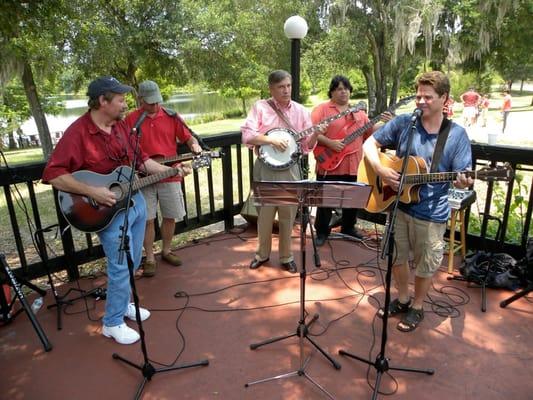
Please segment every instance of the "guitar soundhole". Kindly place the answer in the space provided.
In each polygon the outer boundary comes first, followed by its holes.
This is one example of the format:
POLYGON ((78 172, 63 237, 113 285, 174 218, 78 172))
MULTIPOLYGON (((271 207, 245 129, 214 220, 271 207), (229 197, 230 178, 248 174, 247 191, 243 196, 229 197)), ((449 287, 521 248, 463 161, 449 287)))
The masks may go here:
POLYGON ((124 193, 119 185, 114 185, 110 187, 110 189, 115 195, 117 202, 121 200, 124 196, 124 193))

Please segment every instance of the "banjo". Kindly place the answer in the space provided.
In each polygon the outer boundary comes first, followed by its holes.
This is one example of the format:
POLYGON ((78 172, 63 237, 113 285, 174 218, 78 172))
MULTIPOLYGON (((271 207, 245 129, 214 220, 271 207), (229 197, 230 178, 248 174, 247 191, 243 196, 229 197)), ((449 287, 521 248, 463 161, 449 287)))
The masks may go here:
POLYGON ((329 123, 350 113, 362 110, 366 110, 366 104, 362 101, 355 105, 340 113, 327 118, 323 120, 318 124, 299 132, 295 132, 287 128, 272 128, 264 134, 270 137, 287 141, 289 146, 283 151, 276 150, 272 145, 266 144, 259 146, 258 153, 258 158, 267 166, 273 169, 280 170, 284 170, 289 168, 297 162, 301 154, 299 142, 304 138, 317 130, 319 125, 325 123, 329 123))

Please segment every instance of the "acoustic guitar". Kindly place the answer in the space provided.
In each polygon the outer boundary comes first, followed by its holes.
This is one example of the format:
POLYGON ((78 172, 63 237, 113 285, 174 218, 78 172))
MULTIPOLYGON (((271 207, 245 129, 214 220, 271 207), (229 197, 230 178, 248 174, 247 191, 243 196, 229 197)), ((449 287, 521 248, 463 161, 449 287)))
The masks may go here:
MULTIPOLYGON (((91 198, 81 195, 58 190, 58 201, 60 209, 69 224, 81 231, 90 233, 103 230, 112 222, 117 214, 126 208, 128 188, 130 182, 131 170, 130 166, 120 166, 108 174, 101 174, 85 170, 76 171, 71 175, 77 180, 92 186, 105 186, 115 194, 117 201, 112 207, 99 204, 91 198)), ((141 178, 135 177, 132 187, 133 193, 147 186, 167 178, 181 173, 181 168, 172 168, 166 171, 141 178)), ((211 158, 206 155, 196 155, 190 164, 193 169, 210 166, 211 158)))
MULTIPOLYGON (((419 202, 419 185, 429 183, 436 183, 453 182, 456 178, 458 173, 462 173, 471 178, 486 181, 510 181, 514 175, 512 168, 509 166, 497 166, 492 168, 486 167, 476 171, 444 172, 427 173, 428 169, 425 161, 422 157, 409 156, 406 173, 404 180, 404 187, 400 197, 401 202, 407 204, 419 202)), ((368 212, 377 213, 385 211, 394 201, 397 192, 392 189, 389 185, 384 184, 379 175, 377 175, 367 159, 364 156, 358 168, 358 181, 366 183, 372 186, 372 190, 370 196, 366 209, 368 212)), ((380 152, 379 157, 382 165, 393 169, 399 173, 402 167, 403 159, 380 152)))
POLYGON ((377 123, 383 119, 385 113, 393 113, 398 108, 412 101, 417 96, 413 95, 401 99, 396 103, 388 108, 388 109, 359 128, 347 135, 343 138, 334 136, 329 137, 330 139, 337 140, 341 139, 345 147, 339 152, 337 152, 324 145, 317 144, 313 152, 318 165, 324 170, 331 171, 337 168, 347 155, 355 153, 357 149, 356 143, 354 141, 361 136, 377 123))

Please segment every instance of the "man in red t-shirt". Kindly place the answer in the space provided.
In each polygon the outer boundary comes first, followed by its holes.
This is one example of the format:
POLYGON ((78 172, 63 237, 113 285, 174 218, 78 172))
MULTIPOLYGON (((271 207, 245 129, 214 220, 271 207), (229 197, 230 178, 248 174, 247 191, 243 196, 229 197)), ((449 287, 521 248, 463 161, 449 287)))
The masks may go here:
MULTIPOLYGON (((122 119, 127 109, 125 94, 134 88, 122 84, 113 77, 105 76, 92 81, 88 87, 89 111, 76 120, 65 132, 53 151, 44 170, 42 179, 44 183, 50 183, 55 188, 64 192, 85 196, 97 203, 99 207, 113 207, 117 202, 117 196, 107 185, 95 186, 83 182, 72 175, 75 171, 85 170, 105 175, 109 174, 119 166, 131 164, 135 147, 135 136, 130 134, 130 129, 122 119)), ((97 233, 107 259, 107 294, 102 334, 107 337, 111 337, 121 344, 131 344, 140 339, 139 334, 125 324, 124 317, 135 320, 135 309, 130 300, 131 291, 127 261, 127 257, 118 257, 121 251, 120 246, 121 228, 124 224, 124 211, 119 211, 108 225, 97 233)), ((145 201, 141 193, 135 193, 132 198, 134 202, 128 213, 128 231, 130 252, 135 268, 140 265, 146 215, 145 201)), ((165 173, 170 169, 150 159, 147 154, 141 151, 138 155, 136 168, 148 174, 165 173)), ((140 308, 141 321, 146 319, 151 315, 147 309, 140 308)), ((184 174, 190 173, 190 168, 184 167, 180 173, 184 174)))
MULTIPOLYGON (((141 133, 141 147, 151 158, 177 156, 177 143, 186 143, 190 150, 195 153, 200 153, 202 149, 197 141, 183 121, 176 113, 161 106, 163 100, 157 83, 148 80, 140 83, 138 95, 141 107, 126 116, 126 122, 133 126, 143 113, 147 113, 145 118, 140 127, 141 133)), ((162 220, 161 232, 162 240, 162 259, 175 266, 181 265, 181 260, 170 251, 171 243, 175 228, 175 222, 181 220, 185 215, 185 210, 181 185, 181 177, 172 177, 143 189, 143 194, 146 200, 148 213, 144 241, 144 247, 146 256, 143 266, 143 276, 149 277, 154 276, 157 265, 153 248, 155 237, 155 221, 158 201, 161 210, 162 220)))
POLYGON ((473 125, 477 121, 478 105, 480 101, 481 97, 474 89, 472 86, 467 92, 463 93, 460 97, 463 104, 463 121, 465 126, 469 126, 473 125))
POLYGON ((508 89, 504 90, 504 98, 502 104, 501 111, 503 119, 502 133, 504 133, 506 128, 508 116, 511 110, 512 106, 512 101, 510 93, 508 89))
MULTIPOLYGON (((337 153, 342 151, 345 146, 341 141, 347 136, 367 123, 369 119, 365 112, 361 110, 355 113, 351 113, 330 123, 324 134, 319 134, 317 138, 317 151, 320 146, 325 146, 337 153)), ((352 87, 347 77, 339 75, 332 79, 328 93, 330 100, 315 107, 310 115, 314 125, 327 118, 345 111, 350 107, 349 103, 352 87)), ((335 181, 356 182, 358 166, 362 156, 362 145, 365 139, 370 136, 377 127, 375 124, 374 128, 370 128, 364 135, 357 138, 351 145, 355 151, 348 153, 337 167, 331 171, 327 171, 320 167, 320 162, 316 164, 317 181, 335 181)), ((318 207, 314 226, 317 233, 316 244, 322 247, 330 232, 329 225, 333 209, 318 207)), ((341 233, 360 239, 364 238, 364 234, 354 227, 356 220, 357 210, 344 208, 342 214, 341 233)))

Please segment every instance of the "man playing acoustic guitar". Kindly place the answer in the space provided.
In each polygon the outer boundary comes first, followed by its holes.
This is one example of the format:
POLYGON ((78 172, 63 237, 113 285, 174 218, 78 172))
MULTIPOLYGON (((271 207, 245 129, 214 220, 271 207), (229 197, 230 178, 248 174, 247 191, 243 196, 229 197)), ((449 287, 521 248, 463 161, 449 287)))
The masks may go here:
MULTIPOLYGON (((432 277, 442 263, 444 244, 443 237, 450 211, 448 203, 448 183, 438 183, 421 184, 419 192, 419 202, 411 204, 400 204, 395 227, 395 258, 392 271, 398 290, 398 298, 392 301, 388 311, 390 315, 404 314, 397 327, 401 331, 407 332, 415 329, 424 317, 423 303, 431 285, 432 277), (416 268, 415 279, 414 300, 410 298, 408 282, 409 278, 409 254, 411 250, 416 268)), ((444 131, 444 122, 443 108, 448 98, 450 90, 449 80, 442 72, 433 71, 422 74, 416 81, 416 105, 423 113, 421 118, 417 118, 410 155, 418 156, 424 159, 428 167, 431 165, 438 136, 444 131)), ((397 117, 388 123, 365 142, 363 146, 365 160, 381 179, 384 185, 388 185, 394 190, 398 190, 400 176, 398 171, 380 163, 379 148, 386 146, 395 148, 397 157, 405 157, 407 140, 411 131, 412 115, 405 114, 397 117)), ((463 171, 470 168, 472 162, 470 141, 464 128, 451 121, 450 131, 435 172, 452 171, 463 171)), ((459 188, 465 188, 472 184, 473 180, 458 172, 454 185, 459 188)), ((377 312, 382 316, 385 310, 377 312)))
MULTIPOLYGON (((88 87, 89 111, 76 120, 67 130, 55 148, 45 168, 42 178, 43 182, 52 184, 58 190, 91 198, 95 205, 89 208, 96 211, 100 208, 107 210, 117 204, 117 194, 107 186, 94 186, 76 179, 72 174, 84 170, 99 174, 108 174, 120 166, 129 165, 134 153, 135 135, 130 135, 130 127, 122 120, 127 109, 125 94, 131 91, 132 87, 124 85, 114 78, 107 75, 92 81, 88 87)), ((125 324, 124 317, 135 320, 135 309, 130 300, 131 291, 127 261, 127 257, 119 258, 121 229, 124 222, 124 216, 122 210, 104 227, 97 232, 107 258, 107 294, 102 334, 107 337, 111 337, 121 344, 131 344, 140 339, 139 334, 125 324)), ((129 209, 127 233, 130 239, 130 252, 136 269, 140 265, 146 218, 146 205, 142 194, 138 192, 132 198, 135 204, 129 209)), ((136 168, 150 174, 176 174, 171 168, 160 164, 150 158, 141 149, 138 155, 136 168)), ((140 308, 141 321, 151 316, 148 310, 140 308)), ((177 168, 182 176, 191 172, 190 167, 177 168)))

